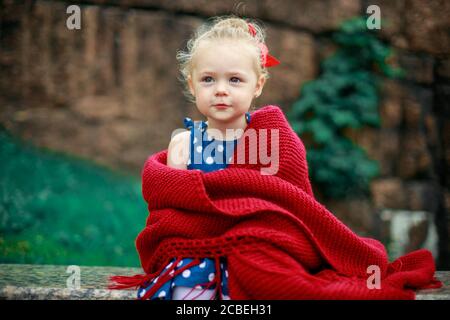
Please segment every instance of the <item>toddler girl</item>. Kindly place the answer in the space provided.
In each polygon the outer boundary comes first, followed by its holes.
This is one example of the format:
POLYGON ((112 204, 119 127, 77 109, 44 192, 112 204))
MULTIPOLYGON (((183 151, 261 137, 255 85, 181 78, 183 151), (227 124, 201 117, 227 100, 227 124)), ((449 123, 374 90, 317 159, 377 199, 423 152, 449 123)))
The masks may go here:
MULTIPOLYGON (((199 111, 208 120, 195 122, 188 118, 183 119, 187 130, 173 136, 168 146, 167 165, 173 168, 211 172, 224 169, 228 166, 238 141, 251 119, 250 109, 253 99, 261 94, 268 75, 266 68, 280 63, 268 54, 268 50, 264 42, 264 31, 255 23, 232 17, 218 17, 211 23, 200 27, 193 39, 188 41, 188 52, 180 52, 177 56, 180 63, 182 76, 190 99, 196 106, 199 111)), ((219 266, 213 259, 204 258, 199 265, 188 266, 194 260, 187 257, 181 260, 172 260, 166 268, 173 268, 173 274, 183 268, 182 272, 168 280, 149 298, 154 299, 180 300, 185 299, 229 299, 227 282, 228 276, 226 261, 222 258, 219 266), (216 274, 220 272, 221 284, 220 290, 214 287, 216 274)), ((151 282, 139 288, 138 297, 143 298, 145 294, 160 279, 156 278, 151 282)))

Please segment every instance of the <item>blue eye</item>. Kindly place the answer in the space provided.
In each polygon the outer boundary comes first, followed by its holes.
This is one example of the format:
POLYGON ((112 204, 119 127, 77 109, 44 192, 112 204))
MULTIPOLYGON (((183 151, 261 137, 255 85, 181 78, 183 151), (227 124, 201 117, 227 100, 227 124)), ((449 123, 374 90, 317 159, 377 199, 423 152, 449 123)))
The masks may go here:
POLYGON ((203 78, 202 77, 202 82, 211 82, 207 80, 212 80, 212 77, 211 76, 207 76, 203 78))
POLYGON ((233 77, 229 80, 234 83, 238 83, 242 81, 240 79, 236 77, 233 77))

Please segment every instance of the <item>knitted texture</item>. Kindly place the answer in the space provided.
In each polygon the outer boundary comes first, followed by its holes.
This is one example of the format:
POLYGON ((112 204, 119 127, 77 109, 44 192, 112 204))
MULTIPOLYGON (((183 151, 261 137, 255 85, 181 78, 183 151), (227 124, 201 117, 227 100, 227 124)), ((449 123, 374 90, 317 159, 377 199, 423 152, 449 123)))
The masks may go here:
MULTIPOLYGON (((273 106, 266 106, 253 113, 251 122, 247 127, 235 150, 235 157, 240 148, 245 149, 247 162, 243 164, 233 163, 225 170, 208 173, 192 170, 178 170, 166 166, 167 149, 148 158, 142 172, 142 191, 150 213, 145 228, 137 237, 136 244, 142 266, 147 275, 130 277, 114 277, 118 288, 132 287, 153 280, 161 273, 168 262, 175 257, 212 258, 227 257, 230 299, 415 299, 414 289, 438 287, 442 284, 434 278, 435 266, 431 253, 426 250, 418 250, 389 263, 385 248, 379 241, 358 236, 314 198, 308 174, 305 146, 291 128, 280 108, 273 106), (262 175, 260 169, 266 165, 261 164, 254 152, 249 153, 249 143, 244 143, 249 129, 279 129, 279 168, 275 175, 262 175), (369 266, 379 266, 381 281, 381 289, 369 289, 367 283, 369 266)), ((166 280, 172 276, 169 269, 162 277, 166 280)), ((257 139, 258 149, 267 142, 257 139)), ((272 150, 270 137, 268 149, 272 150)))

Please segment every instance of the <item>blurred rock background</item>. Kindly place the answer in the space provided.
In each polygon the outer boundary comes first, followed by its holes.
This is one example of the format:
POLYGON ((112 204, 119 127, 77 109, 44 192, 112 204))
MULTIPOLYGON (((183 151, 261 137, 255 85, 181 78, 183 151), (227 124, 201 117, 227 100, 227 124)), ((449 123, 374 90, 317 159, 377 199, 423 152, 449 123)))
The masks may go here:
POLYGON ((396 64, 405 70, 407 78, 401 81, 389 80, 384 81, 380 109, 382 128, 364 130, 354 138, 381 166, 381 175, 371 183, 371 198, 345 201, 326 200, 324 204, 358 234, 375 237, 387 243, 393 239, 391 224, 398 210, 404 224, 404 212, 411 212, 411 216, 421 216, 419 220, 411 218, 411 229, 426 230, 419 236, 406 236, 407 244, 396 251, 398 255, 426 245, 435 252, 439 269, 450 268, 449 214, 450 202, 450 105, 450 2, 443 0, 375 0, 221 1, 102 0, 80 1, 17 1, 5 0, 0 2, 0 123, 8 132, 37 146, 79 156, 116 170, 138 176, 146 158, 151 154, 167 147, 172 131, 182 127, 184 117, 201 118, 194 106, 187 103, 183 95, 175 57, 177 50, 183 49, 193 30, 211 16, 233 13, 259 19, 267 28, 267 42, 272 54, 282 61, 281 65, 270 70, 271 76, 261 97, 256 100, 256 107, 274 103, 287 111, 300 94, 302 84, 320 74, 319 62, 335 50, 329 36, 345 19, 364 14, 368 5, 379 5, 384 24, 379 37, 392 45, 396 51, 396 64), (67 7, 71 4, 79 5, 82 13, 80 30, 66 29, 67 7), (420 221, 435 228, 420 228, 420 221))

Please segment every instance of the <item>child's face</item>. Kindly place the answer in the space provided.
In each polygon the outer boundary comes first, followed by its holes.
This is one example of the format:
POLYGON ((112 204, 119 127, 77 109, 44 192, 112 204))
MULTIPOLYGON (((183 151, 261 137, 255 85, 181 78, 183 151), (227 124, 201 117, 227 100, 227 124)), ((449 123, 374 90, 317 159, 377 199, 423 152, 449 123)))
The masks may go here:
POLYGON ((264 76, 258 77, 255 68, 256 55, 247 44, 243 44, 231 41, 213 42, 202 43, 194 57, 192 73, 188 80, 190 90, 195 99, 198 110, 206 117, 225 122, 230 122, 240 117, 248 111, 255 96, 260 94, 265 82, 264 76), (219 106, 224 103, 227 106, 219 106))

